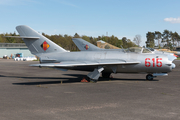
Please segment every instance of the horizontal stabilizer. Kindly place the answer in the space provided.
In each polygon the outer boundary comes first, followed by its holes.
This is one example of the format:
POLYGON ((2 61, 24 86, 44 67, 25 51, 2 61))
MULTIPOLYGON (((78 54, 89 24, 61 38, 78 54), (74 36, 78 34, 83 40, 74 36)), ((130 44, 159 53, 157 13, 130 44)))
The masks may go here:
POLYGON ((17 38, 21 38, 24 39, 22 38, 29 39, 39 39, 41 37, 37 37, 27 36, 4 36, 4 37, 17 38))

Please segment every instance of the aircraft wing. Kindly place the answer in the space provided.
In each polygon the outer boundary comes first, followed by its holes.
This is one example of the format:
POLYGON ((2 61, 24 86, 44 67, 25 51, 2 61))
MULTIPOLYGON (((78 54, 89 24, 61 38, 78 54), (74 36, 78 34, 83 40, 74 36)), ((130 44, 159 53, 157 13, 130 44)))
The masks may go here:
POLYGON ((118 65, 133 64, 138 64, 141 62, 139 61, 131 61, 115 60, 102 60, 98 61, 65 61, 58 63, 51 63, 37 64, 33 64, 29 66, 44 67, 64 67, 62 68, 68 67, 66 68, 70 67, 83 66, 96 66, 111 65, 118 65))

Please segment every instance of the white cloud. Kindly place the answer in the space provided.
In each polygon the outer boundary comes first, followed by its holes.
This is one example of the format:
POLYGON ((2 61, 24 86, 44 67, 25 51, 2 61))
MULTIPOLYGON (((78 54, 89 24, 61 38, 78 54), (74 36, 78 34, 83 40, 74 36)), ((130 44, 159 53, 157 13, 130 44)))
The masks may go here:
POLYGON ((180 17, 176 18, 175 18, 169 17, 171 18, 165 18, 164 21, 172 23, 180 23, 180 17))

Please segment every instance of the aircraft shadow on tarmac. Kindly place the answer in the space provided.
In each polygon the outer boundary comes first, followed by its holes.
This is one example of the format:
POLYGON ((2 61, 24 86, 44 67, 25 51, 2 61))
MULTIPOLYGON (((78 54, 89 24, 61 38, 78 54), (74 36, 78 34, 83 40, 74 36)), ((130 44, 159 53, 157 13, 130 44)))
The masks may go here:
MULTIPOLYGON (((32 80, 30 79, 35 80, 36 78, 37 82, 27 82, 11 83, 14 85, 37 85, 52 84, 61 84, 61 81, 64 83, 62 84, 67 83, 73 83, 80 82, 83 78, 87 78, 86 75, 78 74, 62 74, 68 76, 73 76, 73 78, 69 77, 28 77, 12 76, 8 76, 0 75, 0 77, 5 77, 16 78, 27 79, 32 80), (37 81, 39 80, 45 80, 43 81, 37 81), (45 81, 46 80, 48 81, 45 81)), ((104 78, 100 77, 98 81, 147 81, 144 79, 135 79, 119 78, 104 78)), ((159 81, 157 80, 152 80, 155 81, 159 81)))
MULTIPOLYGON (((107 78, 99 77, 98 81, 110 81, 108 80, 115 81, 146 81, 146 79, 134 79, 120 78, 107 78)), ((78 77, 82 75, 78 74, 64 74, 62 75, 71 76, 78 77)), ((151 80, 154 81, 160 81, 156 79, 157 80, 151 80)), ((83 76, 86 78, 87 78, 85 75, 83 76)), ((80 77, 81 79, 83 78, 81 77, 80 77)))

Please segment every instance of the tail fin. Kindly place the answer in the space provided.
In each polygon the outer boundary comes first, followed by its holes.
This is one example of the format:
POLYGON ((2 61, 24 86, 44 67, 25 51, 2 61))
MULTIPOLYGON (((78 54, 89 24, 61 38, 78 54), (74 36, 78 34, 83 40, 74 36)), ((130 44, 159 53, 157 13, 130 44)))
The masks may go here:
POLYGON ((79 50, 84 51, 97 51, 101 50, 101 49, 94 45, 80 38, 74 38, 72 39, 74 43, 75 43, 79 50))
POLYGON ((36 55, 42 53, 59 52, 68 52, 64 49, 62 48, 61 47, 50 40, 37 32, 31 28, 27 26, 23 25, 19 25, 21 26, 17 26, 16 29, 27 46, 32 54, 36 55))

